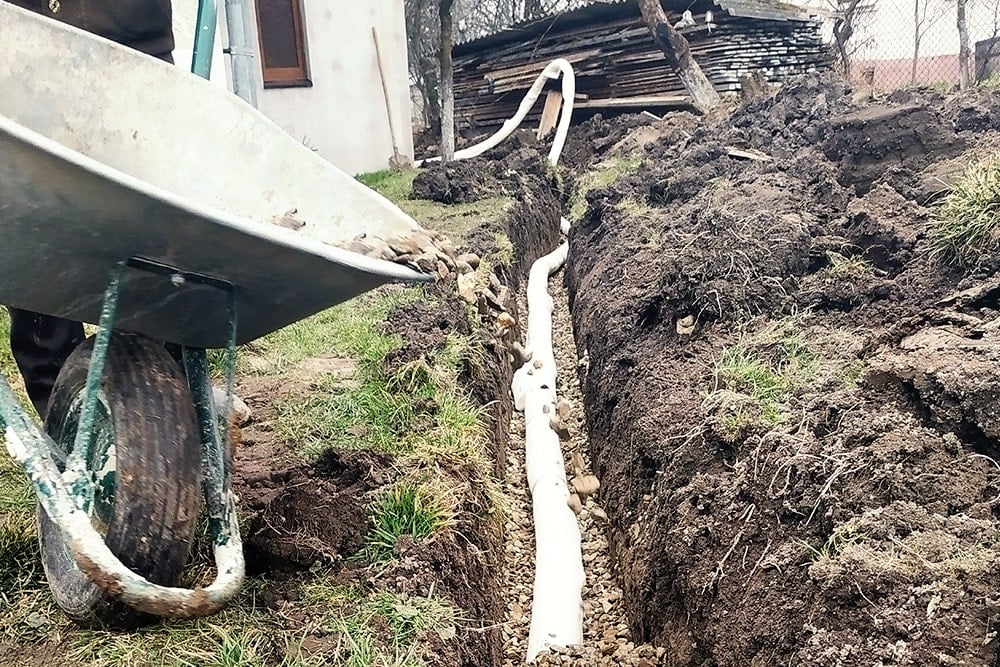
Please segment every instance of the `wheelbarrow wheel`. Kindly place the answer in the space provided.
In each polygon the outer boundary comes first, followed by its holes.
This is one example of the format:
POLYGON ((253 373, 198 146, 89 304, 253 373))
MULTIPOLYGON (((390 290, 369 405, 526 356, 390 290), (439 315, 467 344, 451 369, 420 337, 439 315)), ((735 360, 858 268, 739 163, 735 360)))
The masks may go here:
MULTIPOLYGON (((174 586, 186 562, 194 538, 201 501, 199 428, 191 394, 181 370, 161 344, 141 336, 115 332, 111 339, 94 421, 94 444, 88 465, 97 480, 91 520, 112 552, 130 569, 157 584, 174 586)), ((37 513, 44 571, 56 601, 69 617, 83 626, 125 629, 147 624, 156 618, 138 611, 107 595, 78 568, 55 524, 40 506, 37 513)), ((57 445, 53 455, 61 469, 74 444, 94 338, 89 338, 69 357, 59 376, 50 400, 44 427, 57 445)))

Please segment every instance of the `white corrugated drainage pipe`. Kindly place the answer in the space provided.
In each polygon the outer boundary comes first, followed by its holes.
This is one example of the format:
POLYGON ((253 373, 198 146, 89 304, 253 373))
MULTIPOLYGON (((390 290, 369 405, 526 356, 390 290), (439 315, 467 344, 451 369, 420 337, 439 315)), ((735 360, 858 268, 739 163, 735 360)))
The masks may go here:
MULTIPOLYGON (((553 300, 548 292, 548 278, 566 262, 569 243, 563 242, 556 250, 536 261, 530 270, 527 291, 528 309, 525 348, 529 360, 514 373, 512 388, 515 408, 524 412, 526 474, 532 496, 536 554, 532 612, 525 660, 532 663, 538 654, 550 647, 565 647, 582 644, 582 590, 585 578, 582 561, 581 537, 576 515, 568 504, 570 495, 559 437, 549 423, 556 415, 556 370, 552 341, 553 300)), ((562 108, 554 142, 548 156, 549 163, 555 166, 563 148, 570 124, 575 93, 575 76, 569 61, 557 58, 546 66, 522 101, 515 116, 506 122, 499 131, 481 143, 456 152, 455 159, 476 157, 499 144, 517 129, 543 90, 547 81, 562 77, 562 108)), ((561 229, 564 234, 569 232, 569 222, 562 217, 561 229)), ((441 158, 432 158, 417 164, 437 161, 441 158)))
MULTIPOLYGON (((498 145, 519 127, 543 90, 548 80, 563 77, 562 87, 563 105, 555 139, 547 159, 552 165, 556 164, 566 139, 571 118, 573 101, 575 94, 575 76, 569 62, 563 59, 555 59, 547 65, 523 99, 515 115, 510 119, 494 134, 482 142, 455 152, 455 160, 476 157, 498 145)), ((416 166, 420 167, 428 163, 441 161, 439 156, 416 162, 416 166)))

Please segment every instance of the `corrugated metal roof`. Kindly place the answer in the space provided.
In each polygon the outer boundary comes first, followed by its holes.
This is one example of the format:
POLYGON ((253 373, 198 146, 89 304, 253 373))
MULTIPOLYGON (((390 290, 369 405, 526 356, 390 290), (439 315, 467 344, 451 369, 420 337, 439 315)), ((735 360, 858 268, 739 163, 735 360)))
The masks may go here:
POLYGON ((785 2, 778 2, 771 0, 714 0, 714 2, 732 15, 745 18, 750 18, 774 20, 805 20, 816 14, 808 8, 785 2))
MULTIPOLYGON (((637 0, 565 0, 559 3, 560 9, 546 17, 519 22, 508 27, 488 34, 467 37, 456 42, 457 52, 467 52, 472 48, 483 48, 534 33, 544 33, 555 21, 577 23, 591 22, 610 16, 619 16, 630 11, 638 15, 637 0), (629 4, 634 10, 624 6, 629 4)), ((661 0, 667 10, 679 14, 697 4, 711 5, 736 17, 783 21, 790 20, 806 21, 816 19, 817 13, 808 8, 777 0, 707 0, 700 3, 689 0, 661 0)))

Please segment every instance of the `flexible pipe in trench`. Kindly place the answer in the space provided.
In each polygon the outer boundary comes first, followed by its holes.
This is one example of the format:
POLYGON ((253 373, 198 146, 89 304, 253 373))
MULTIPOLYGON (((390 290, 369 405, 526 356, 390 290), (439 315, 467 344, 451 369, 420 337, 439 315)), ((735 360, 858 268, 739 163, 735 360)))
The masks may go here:
MULTIPOLYGON (((553 300, 548 292, 548 278, 566 262, 569 243, 563 242, 555 251, 537 260, 530 270, 527 291, 528 308, 525 349, 529 357, 527 362, 515 371, 512 386, 515 408, 524 412, 526 473, 532 501, 536 551, 532 612, 525 659, 529 663, 550 646, 569 646, 582 644, 582 590, 585 579, 582 561, 581 536, 576 516, 568 504, 570 495, 559 437, 550 424, 556 417, 556 369, 552 339, 553 300)), ((517 112, 494 136, 468 150, 471 157, 497 145, 518 127, 540 94, 547 80, 562 76, 562 108, 555 138, 548 157, 550 164, 556 164, 564 146, 570 123, 575 92, 575 78, 571 65, 559 58, 545 68, 521 103, 517 112)), ((569 233, 569 222, 563 217, 561 224, 563 233, 569 233)))
MULTIPOLYGON (((559 437, 550 422, 556 418, 556 370, 552 340, 553 301, 548 291, 548 278, 566 262, 569 243, 563 242, 555 251, 537 260, 530 270, 527 291, 528 308, 525 349, 529 357, 527 362, 515 371, 512 386, 515 408, 524 412, 526 475, 532 498, 536 553, 531 621, 525 659, 529 663, 550 646, 565 647, 582 644, 582 590, 585 578, 582 561, 581 536, 576 516, 568 504, 570 495, 559 437)), ((575 76, 569 61, 557 58, 546 66, 522 101, 515 115, 487 140, 454 153, 456 159, 475 157, 498 145, 518 128, 548 82, 562 76, 562 109, 553 145, 548 156, 549 163, 555 165, 564 146, 571 119, 575 90, 575 76)), ((569 222, 562 217, 562 233, 569 233, 569 222)), ((433 157, 418 164, 440 160, 433 157)))

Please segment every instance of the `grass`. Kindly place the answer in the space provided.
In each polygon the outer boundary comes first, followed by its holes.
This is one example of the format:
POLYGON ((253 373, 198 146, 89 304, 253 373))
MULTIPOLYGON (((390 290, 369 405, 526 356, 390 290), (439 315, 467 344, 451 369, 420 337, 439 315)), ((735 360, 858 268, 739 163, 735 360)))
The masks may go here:
POLYGON ((849 524, 833 531, 827 540, 818 548, 814 547, 804 540, 797 541, 807 555, 810 562, 817 562, 836 558, 848 547, 864 539, 866 535, 854 529, 854 527, 849 524))
POLYGON ((745 395, 749 398, 749 405, 741 404, 732 412, 721 419, 722 432, 733 439, 747 427, 757 423, 770 427, 778 426, 787 420, 787 403, 797 391, 815 378, 819 370, 818 356, 806 341, 801 318, 793 316, 773 323, 752 334, 745 334, 736 345, 724 349, 716 365, 715 374, 719 388, 745 395))
POLYGON ((371 591, 337 584, 331 575, 321 573, 300 589, 298 604, 299 621, 268 613, 255 599, 263 583, 259 580, 249 582, 241 603, 209 619, 173 622, 129 633, 82 631, 68 635, 67 658, 76 665, 97 667, 107 665, 162 665, 172 667, 347 667, 419 667, 425 663, 417 655, 416 646, 432 632, 447 640, 455 636, 460 613, 446 601, 436 596, 400 596, 388 591, 371 591))
POLYGON ((829 277, 850 279, 850 278, 873 275, 876 269, 872 263, 858 256, 848 257, 828 250, 827 255, 830 261, 830 265, 826 270, 829 277))
POLYGON ((751 336, 746 336, 736 345, 724 350, 717 366, 717 376, 726 388, 746 394, 762 405, 782 403, 788 399, 798 387, 802 386, 817 374, 817 357, 810 347, 796 318, 787 318, 771 325, 751 336))
POLYGON ((405 596, 386 591, 365 592, 355 588, 335 585, 327 581, 320 581, 302 589, 302 600, 310 605, 325 610, 319 621, 320 629, 336 639, 329 647, 325 656, 329 664, 347 667, 419 667, 425 664, 417 649, 417 644, 433 633, 444 642, 454 638, 461 620, 457 609, 447 601, 432 594, 425 596, 405 596))
POLYGON ((893 518, 876 511, 852 518, 838 527, 820 549, 804 548, 811 556, 811 574, 820 578, 835 577, 842 573, 868 581, 886 577, 923 583, 951 579, 964 580, 989 576, 1000 553, 1000 532, 982 521, 962 516, 946 526, 934 521, 927 521, 911 515, 893 518))
POLYGON ((930 245, 932 255, 939 257, 946 262, 966 268, 974 269, 1000 248, 1000 157, 993 157, 971 164, 943 200, 930 226, 930 245))
POLYGON ((367 357, 359 368, 356 386, 345 387, 334 380, 321 381, 316 391, 304 396, 294 396, 277 402, 276 431, 285 439, 299 443, 307 457, 318 457, 331 448, 354 449, 373 449, 395 455, 409 455, 426 462, 445 460, 483 463, 485 456, 485 436, 481 423, 481 412, 458 384, 459 367, 467 353, 467 344, 454 335, 442 349, 431 353, 429 361, 418 360, 403 364, 388 375, 378 357, 388 351, 380 345, 367 350, 367 357))
POLYGON ((401 339, 383 334, 379 325, 395 308, 424 299, 424 291, 419 288, 385 289, 363 295, 347 303, 339 305, 284 328, 250 344, 239 357, 238 371, 269 375, 286 373, 307 359, 330 355, 358 358, 365 364, 379 364, 387 353, 401 345, 401 339))
POLYGON ((404 535, 415 541, 427 539, 453 522, 454 510, 449 491, 439 485, 403 481, 383 493, 370 509, 371 528, 366 538, 366 545, 357 557, 361 562, 384 563, 392 559, 396 545, 404 535))
POLYGON ((483 223, 499 223, 514 206, 514 201, 511 197, 498 196, 485 198, 476 202, 450 205, 421 199, 411 199, 412 183, 419 171, 413 170, 404 170, 394 171, 384 170, 375 172, 357 175, 356 179, 381 194, 393 202, 422 226, 438 231, 458 242, 471 230, 483 223))
POLYGON ((993 73, 979 83, 977 87, 990 91, 1000 91, 1000 73, 993 73))
POLYGON ((586 212, 587 204, 586 197, 588 193, 594 190, 609 186, 621 178, 638 170, 642 160, 640 155, 631 155, 609 159, 603 162, 581 176, 578 181, 576 190, 571 198, 569 220, 580 220, 586 212))

